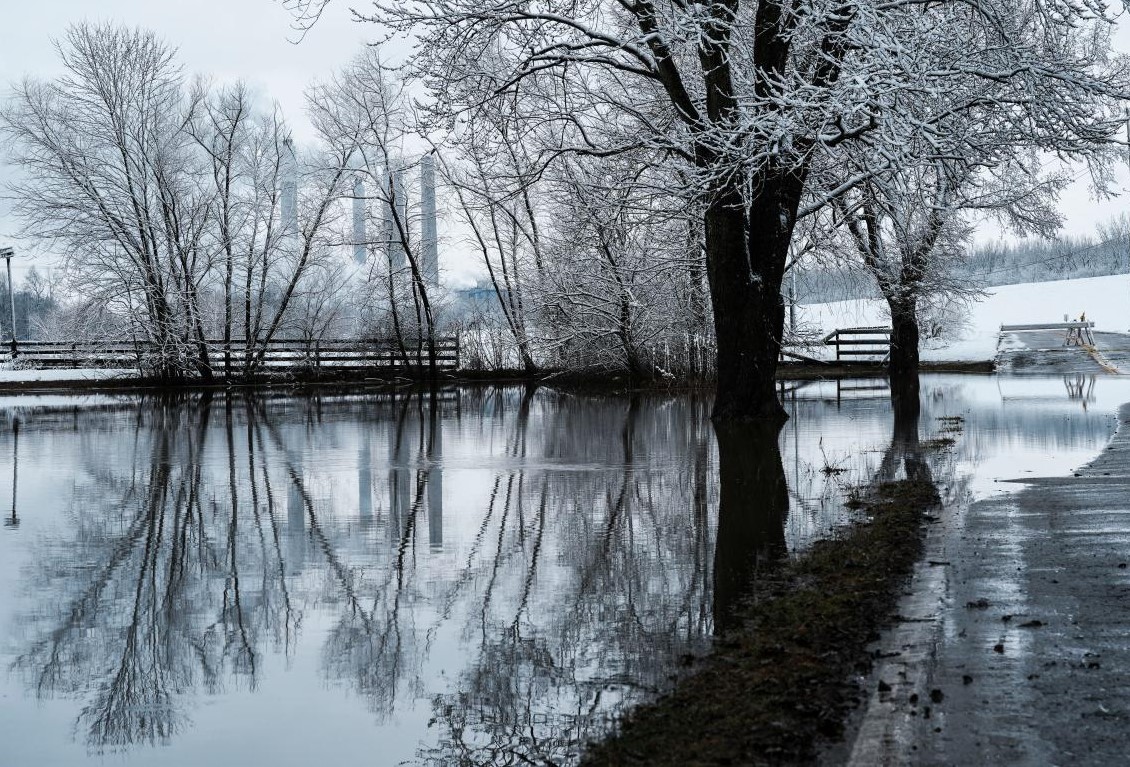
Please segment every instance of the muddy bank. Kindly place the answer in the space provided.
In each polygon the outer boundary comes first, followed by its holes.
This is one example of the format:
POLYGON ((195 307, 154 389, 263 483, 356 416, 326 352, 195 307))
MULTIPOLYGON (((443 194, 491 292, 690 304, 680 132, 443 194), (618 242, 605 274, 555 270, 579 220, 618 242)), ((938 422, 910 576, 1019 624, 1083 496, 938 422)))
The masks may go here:
POLYGON ((635 711, 625 720, 619 734, 589 748, 583 765, 730 765, 807 763, 815 760, 819 744, 840 737, 848 711, 857 705, 862 693, 856 679, 871 667, 869 647, 883 628, 920 553, 925 523, 939 499, 932 483, 903 481, 874 487, 862 505, 867 520, 853 525, 837 538, 816 543, 806 555, 758 578, 753 597, 742 612, 743 627, 717 641, 714 653, 701 661, 701 667, 681 682, 672 694, 635 711))

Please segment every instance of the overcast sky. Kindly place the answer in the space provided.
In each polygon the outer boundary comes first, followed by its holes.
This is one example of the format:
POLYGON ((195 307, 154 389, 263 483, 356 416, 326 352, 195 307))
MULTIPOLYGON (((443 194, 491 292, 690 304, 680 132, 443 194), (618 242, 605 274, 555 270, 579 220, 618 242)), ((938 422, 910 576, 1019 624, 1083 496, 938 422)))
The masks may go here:
MULTIPOLYGON (((376 34, 372 25, 353 22, 346 3, 331 4, 319 24, 298 44, 290 42, 298 37, 291 27, 292 16, 275 0, 32 0, 10 4, 0 29, 0 86, 6 95, 10 84, 26 75, 49 77, 60 71, 52 39, 62 36, 68 24, 84 20, 121 22, 152 30, 178 49, 178 59, 187 74, 207 74, 220 81, 245 80, 268 100, 278 100, 299 141, 310 137, 310 127, 304 113, 303 91, 311 81, 325 78, 352 58, 376 34)), ((0 245, 5 244, 18 225, 7 213, 7 205, 0 200, 0 245)), ((15 280, 18 285, 28 264, 13 262, 15 280)))
MULTIPOLYGON (((61 36, 67 24, 85 19, 96 21, 113 20, 154 30, 179 50, 179 60, 188 74, 206 73, 223 82, 242 78, 269 98, 279 101, 299 140, 308 137, 311 131, 303 110, 303 91, 312 80, 323 79, 346 62, 367 42, 376 38, 378 32, 372 25, 353 22, 348 7, 364 8, 364 1, 333 0, 319 23, 296 45, 290 15, 277 0, 26 0, 6 3, 4 23, 0 27, 0 85, 6 93, 9 84, 25 75, 50 76, 59 70, 52 39, 61 36)), ((1062 207, 1067 217, 1066 234, 1091 234, 1097 224, 1130 207, 1130 173, 1122 172, 1119 188, 1129 192, 1118 200, 1096 202, 1082 180, 1062 199, 1062 207)), ((7 243, 16 225, 0 200, 0 245, 7 243)), ((1117 37, 1118 48, 1130 51, 1130 29, 1124 24, 1117 37)), ((981 239, 992 239, 996 234, 985 228, 981 239)))

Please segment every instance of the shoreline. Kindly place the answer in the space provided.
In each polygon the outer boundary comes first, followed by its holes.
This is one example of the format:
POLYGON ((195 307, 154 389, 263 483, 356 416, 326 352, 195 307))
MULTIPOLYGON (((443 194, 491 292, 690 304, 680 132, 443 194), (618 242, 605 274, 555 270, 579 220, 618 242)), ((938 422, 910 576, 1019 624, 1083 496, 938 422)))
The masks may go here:
MULTIPOLYGON (((0 394, 50 393, 182 392, 245 390, 308 389, 312 390, 360 387, 366 389, 430 388, 431 382, 427 377, 321 376, 291 376, 232 381, 173 381, 135 376, 110 376, 102 378, 83 377, 49 380, 0 380, 0 394)), ((480 385, 523 385, 581 391, 591 390, 612 394, 635 392, 670 392, 709 389, 714 385, 710 379, 668 381, 656 380, 634 380, 623 374, 601 374, 552 371, 529 374, 515 370, 463 371, 457 374, 443 373, 434 382, 439 386, 480 385)), ((865 377, 887 377, 886 368, 872 363, 836 364, 785 363, 778 367, 777 381, 830 380, 865 377)), ((921 373, 950 373, 991 374, 996 371, 993 361, 978 362, 945 362, 923 363, 919 368, 921 373)))

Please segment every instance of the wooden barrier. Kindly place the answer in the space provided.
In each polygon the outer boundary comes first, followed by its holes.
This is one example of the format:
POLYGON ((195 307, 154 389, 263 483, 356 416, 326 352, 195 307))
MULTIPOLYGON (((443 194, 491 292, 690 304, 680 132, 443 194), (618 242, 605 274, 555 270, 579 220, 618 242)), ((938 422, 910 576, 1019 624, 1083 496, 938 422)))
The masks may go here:
MULTIPOLYGON (((431 364, 427 339, 413 339, 402 347, 395 339, 336 339, 314 340, 284 338, 247 346, 242 339, 231 341, 230 354, 221 340, 206 340, 212 372, 220 376, 241 374, 248 359, 252 359, 255 372, 285 372, 295 370, 312 370, 324 373, 409 370, 426 368, 431 364)), ((159 350, 150 343, 116 340, 74 342, 42 341, 18 341, 18 359, 35 367, 48 368, 91 368, 142 369, 146 359, 157 356, 159 350)), ((449 371, 459 369, 460 347, 458 337, 436 337, 435 360, 438 369, 449 371)))
POLYGON ((884 361, 889 357, 891 328, 879 326, 859 327, 837 329, 823 338, 824 345, 832 345, 836 347, 836 360, 840 362, 843 356, 860 357, 878 357, 880 361, 884 361))
POLYGON ((1081 320, 1069 322, 1007 325, 1002 324, 999 332, 1018 332, 1048 330, 1065 330, 1064 346, 1083 345, 1094 345, 1095 341, 1092 329, 1096 326, 1094 322, 1081 320))

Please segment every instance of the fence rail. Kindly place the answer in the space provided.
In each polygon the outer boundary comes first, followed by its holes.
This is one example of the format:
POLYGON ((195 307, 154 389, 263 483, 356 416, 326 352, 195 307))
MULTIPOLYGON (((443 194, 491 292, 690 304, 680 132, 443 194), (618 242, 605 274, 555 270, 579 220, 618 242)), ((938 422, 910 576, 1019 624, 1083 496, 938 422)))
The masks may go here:
POLYGON ((1055 323, 1020 324, 1007 325, 1003 324, 999 327, 1001 333, 1049 330, 1065 330, 1064 346, 1084 345, 1094 345, 1095 341, 1093 331, 1096 324, 1092 321, 1079 320, 1074 321, 1055 323))
MULTIPOLYGON (((206 340, 209 359, 214 375, 241 374, 250 358, 256 372, 284 372, 292 370, 311 370, 336 373, 373 371, 388 372, 425 368, 431 364, 427 339, 412 339, 402 345, 393 338, 315 340, 282 338, 248 344, 242 339, 232 340, 230 351, 223 340, 206 340)), ((114 339, 95 341, 17 341, 18 359, 35 367, 52 368, 86 368, 143 369, 146 360, 159 355, 159 349, 151 343, 114 339)), ((460 344, 457 336, 435 338, 435 360, 437 368, 447 371, 458 369, 460 364, 460 344)))
POLYGON ((836 350, 836 360, 840 361, 843 356, 880 358, 878 361, 884 361, 889 357, 891 328, 879 326, 866 327, 838 328, 823 338, 823 344, 835 346, 836 350))
POLYGON ((1046 330, 1094 328, 1096 324, 1092 321, 1078 321, 1074 322, 1049 323, 1001 325, 999 329, 1003 332, 1046 330))

